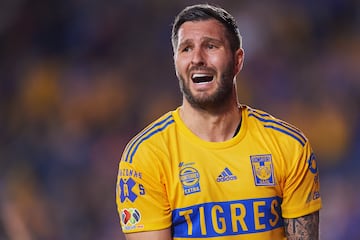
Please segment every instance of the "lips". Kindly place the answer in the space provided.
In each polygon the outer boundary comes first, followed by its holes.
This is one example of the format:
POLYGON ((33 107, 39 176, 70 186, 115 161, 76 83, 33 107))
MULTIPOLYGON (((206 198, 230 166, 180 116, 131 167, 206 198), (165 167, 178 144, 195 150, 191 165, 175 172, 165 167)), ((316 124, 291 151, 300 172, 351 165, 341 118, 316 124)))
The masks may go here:
POLYGON ((194 83, 205 83, 210 82, 214 79, 214 75, 205 73, 195 73, 193 74, 192 74, 191 78, 194 83))

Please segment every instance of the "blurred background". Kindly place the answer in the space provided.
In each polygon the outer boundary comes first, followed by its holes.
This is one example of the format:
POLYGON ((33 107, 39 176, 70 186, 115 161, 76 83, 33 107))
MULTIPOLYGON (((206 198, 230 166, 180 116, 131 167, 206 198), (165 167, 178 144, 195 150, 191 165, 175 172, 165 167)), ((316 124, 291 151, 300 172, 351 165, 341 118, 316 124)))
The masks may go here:
MULTIPOLYGON (((200 2, 193 1, 139 0, 1 0, 0 8, 0 239, 23 240, 41 239, 58 240, 93 240, 125 239, 121 233, 115 202, 115 185, 119 158, 127 141, 136 133, 156 118, 182 103, 173 65, 170 39, 171 25, 175 15, 186 5, 200 2)), ((225 8, 236 17, 242 35, 245 52, 245 66, 238 79, 238 87, 240 102, 269 112, 301 128, 309 138, 317 155, 320 168, 323 204, 321 215, 321 240, 360 239, 360 193, 357 189, 360 177, 360 0, 279 1, 224 0, 209 1, 225 8)))

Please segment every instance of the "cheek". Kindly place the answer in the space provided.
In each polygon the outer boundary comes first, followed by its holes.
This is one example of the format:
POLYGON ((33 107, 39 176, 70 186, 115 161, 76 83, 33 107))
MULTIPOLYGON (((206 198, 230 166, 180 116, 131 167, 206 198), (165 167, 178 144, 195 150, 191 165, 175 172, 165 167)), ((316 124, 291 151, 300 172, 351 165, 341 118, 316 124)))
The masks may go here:
POLYGON ((185 71, 186 67, 186 66, 185 62, 180 60, 181 59, 175 59, 174 62, 175 68, 177 75, 183 73, 185 71))
POLYGON ((207 59, 208 59, 207 62, 208 65, 213 66, 219 69, 224 69, 222 68, 226 67, 226 64, 228 60, 228 59, 223 56, 215 55, 209 55, 207 59))

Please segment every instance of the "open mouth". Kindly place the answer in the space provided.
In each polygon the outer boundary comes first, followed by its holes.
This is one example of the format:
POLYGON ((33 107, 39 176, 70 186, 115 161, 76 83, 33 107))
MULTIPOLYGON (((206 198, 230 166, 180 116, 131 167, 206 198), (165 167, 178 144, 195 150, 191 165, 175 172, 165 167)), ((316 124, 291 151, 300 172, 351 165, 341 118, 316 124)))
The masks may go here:
POLYGON ((209 74, 198 73, 194 73, 196 74, 193 74, 191 78, 194 83, 204 83, 211 82, 213 80, 214 76, 209 74))

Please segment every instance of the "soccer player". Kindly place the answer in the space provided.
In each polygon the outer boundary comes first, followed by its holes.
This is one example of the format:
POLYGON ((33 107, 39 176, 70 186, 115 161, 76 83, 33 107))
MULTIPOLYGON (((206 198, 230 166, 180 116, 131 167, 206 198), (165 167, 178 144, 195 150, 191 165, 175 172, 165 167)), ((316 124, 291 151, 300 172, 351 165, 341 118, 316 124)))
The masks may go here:
POLYGON ((233 17, 224 9, 206 4, 188 6, 178 14, 173 24, 172 35, 175 68, 183 98, 182 105, 160 117, 139 133, 127 145, 120 160, 116 192, 116 199, 122 230, 128 240, 214 239, 225 240, 244 239, 249 240, 318 239, 319 231, 319 211, 321 207, 318 170, 315 156, 308 140, 299 129, 267 113, 238 103, 236 87, 236 77, 242 69, 244 57, 239 30, 233 17))

